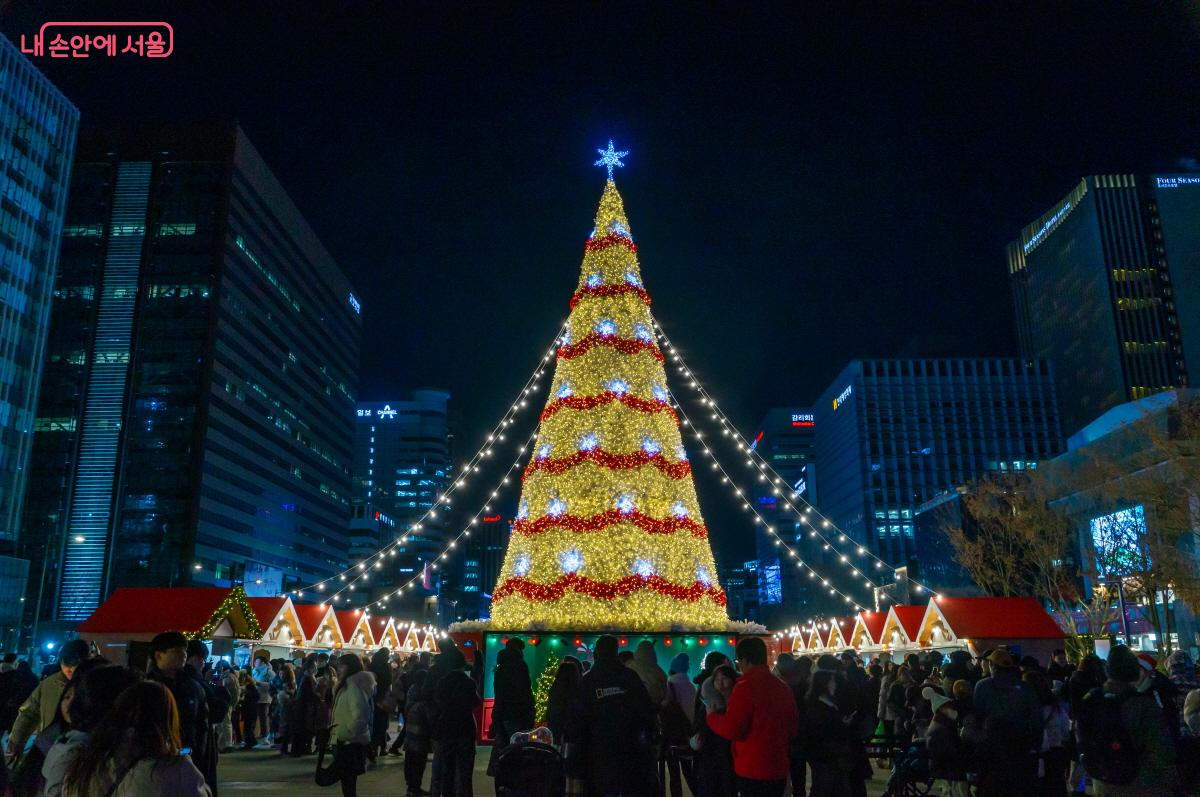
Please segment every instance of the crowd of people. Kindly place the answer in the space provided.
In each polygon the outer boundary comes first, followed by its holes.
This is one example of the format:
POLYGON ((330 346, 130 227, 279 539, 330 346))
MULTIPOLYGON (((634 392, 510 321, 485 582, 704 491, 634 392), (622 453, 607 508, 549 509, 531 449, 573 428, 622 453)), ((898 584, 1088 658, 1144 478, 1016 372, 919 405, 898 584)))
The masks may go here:
MULTIPOLYGON (((816 656, 779 655, 769 668, 766 644, 754 638, 740 640, 733 663, 719 651, 709 651, 693 678, 687 653, 674 656, 666 673, 658 666, 652 641, 644 640, 632 651, 619 651, 614 637, 600 637, 590 663, 568 655, 559 666, 544 719, 564 753, 569 794, 681 795, 684 782, 696 797, 781 797, 788 789, 796 797, 863 796, 876 768, 888 773, 889 794, 922 793, 933 787, 948 795, 1011 796, 1084 794, 1165 797, 1196 793, 1200 723, 1200 691, 1195 664, 1185 651, 1175 651, 1161 668, 1153 657, 1116 645, 1104 662, 1093 654, 1072 665, 1060 649, 1046 662, 999 648, 974 659, 967 651, 911 653, 900 658, 883 653, 866 660, 856 651, 816 656)), ((505 734, 532 721, 519 651, 499 660, 496 672, 496 727, 505 734)))
MULTIPOLYGON (((568 795, 682 796, 685 785, 695 797, 783 797, 866 796, 866 783, 877 770, 888 772, 890 794, 905 794, 906 784, 937 785, 949 796, 1054 795, 1084 794, 1165 797, 1195 793, 1200 757, 1200 682, 1191 656, 1178 650, 1163 663, 1118 644, 1103 662, 1093 654, 1072 665, 1059 650, 1047 663, 1000 648, 975 658, 965 651, 874 655, 769 656, 763 639, 742 638, 733 659, 711 650, 696 664, 682 651, 662 670, 651 639, 620 651, 616 637, 601 635, 588 655, 567 655, 559 664, 543 706, 536 703, 523 640, 509 637, 497 656, 488 736, 493 739, 487 773, 500 777, 508 751, 520 749, 524 733, 543 724, 560 755, 568 795)), ((286 662, 258 652, 242 670, 210 658, 206 645, 170 631, 154 638, 144 671, 114 664, 93 654, 83 640, 68 641, 39 680, 28 665, 7 656, 0 664, 0 700, 7 743, 0 792, 18 797, 208 797, 218 794, 217 757, 242 749, 275 749, 288 756, 317 755, 317 783, 340 784, 343 797, 356 797, 358 779, 380 756, 401 755, 407 797, 472 797, 482 674, 479 653, 443 639, 436 654, 308 654, 286 662)))

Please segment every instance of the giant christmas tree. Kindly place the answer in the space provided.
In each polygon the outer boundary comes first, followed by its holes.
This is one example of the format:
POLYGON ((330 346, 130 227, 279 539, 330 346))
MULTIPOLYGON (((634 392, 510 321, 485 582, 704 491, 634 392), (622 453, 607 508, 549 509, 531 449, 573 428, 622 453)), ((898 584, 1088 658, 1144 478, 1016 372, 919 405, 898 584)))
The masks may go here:
POLYGON ((557 349, 557 366, 530 463, 525 470, 516 521, 492 604, 492 626, 497 629, 668 631, 673 629, 724 630, 726 596, 717 584, 714 561, 665 376, 663 361, 623 202, 612 179, 612 165, 622 165, 611 144, 599 163, 610 168, 592 235, 587 239, 578 288, 571 300, 566 332, 557 349))

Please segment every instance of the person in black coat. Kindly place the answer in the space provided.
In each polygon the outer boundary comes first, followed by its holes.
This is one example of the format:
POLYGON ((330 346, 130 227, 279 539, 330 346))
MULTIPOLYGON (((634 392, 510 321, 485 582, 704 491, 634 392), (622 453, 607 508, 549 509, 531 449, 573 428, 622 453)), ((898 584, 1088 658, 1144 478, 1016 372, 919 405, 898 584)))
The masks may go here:
POLYGON ((390 697, 392 675, 389 660, 389 651, 385 648, 379 648, 372 657, 369 670, 375 677, 375 688, 371 743, 368 756, 373 760, 379 755, 387 755, 388 729, 390 718, 387 704, 390 697))
POLYGON ((588 793, 592 795, 622 794, 626 797, 649 797, 659 791, 655 769, 656 752, 654 734, 657 711, 639 675, 620 663, 617 657, 617 638, 605 634, 596 641, 594 650, 595 664, 581 679, 569 734, 579 743, 579 760, 588 782, 588 793))
POLYGON ((431 785, 433 797, 472 797, 472 780, 478 730, 474 712, 481 702, 475 683, 463 668, 450 670, 438 680, 435 689, 436 712, 433 725, 434 777, 431 785))
POLYGON ((495 698, 492 711, 490 733, 493 743, 487 771, 490 776, 495 776, 499 758, 507 749, 512 735, 517 732, 532 729, 535 722, 535 707, 529 670, 523 656, 524 642, 518 638, 514 637, 507 640, 505 647, 497 654, 497 665, 494 673, 493 688, 495 698))
POLYGON ((296 698, 294 703, 293 738, 289 754, 294 757, 306 755, 312 752, 312 743, 315 730, 318 699, 316 693, 316 657, 311 654, 303 659, 297 686, 296 698))
POLYGON ((214 729, 210 721, 209 692, 193 666, 190 672, 186 666, 189 655, 196 656, 202 653, 201 661, 207 658, 208 650, 200 641, 189 642, 181 632, 162 632, 151 640, 152 661, 147 677, 164 685, 175 699, 179 716, 181 746, 191 751, 190 755, 195 765, 204 775, 206 783, 215 797, 217 793, 217 754, 214 729))

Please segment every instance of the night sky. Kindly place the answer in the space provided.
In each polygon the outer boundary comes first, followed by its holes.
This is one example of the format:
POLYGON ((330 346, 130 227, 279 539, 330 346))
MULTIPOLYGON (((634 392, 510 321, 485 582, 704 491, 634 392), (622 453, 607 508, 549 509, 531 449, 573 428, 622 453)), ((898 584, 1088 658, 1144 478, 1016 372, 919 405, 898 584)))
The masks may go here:
MULTIPOLYGON (((384 400, 421 385, 449 388, 460 419, 459 451, 470 454, 537 362, 566 313, 604 176, 592 163, 609 138, 631 153, 617 175, 657 317, 738 425, 749 434, 768 407, 812 401, 851 357, 908 354, 1008 355, 1016 352, 1003 246, 1088 173, 1172 170, 1200 155, 1200 38, 1188 7, 1169 3, 960 4, 956 14, 925 4, 858 4, 821 16, 779 4, 728 4, 725 11, 699 10, 698 4, 446 3, 239 3, 201 14, 178 3, 10 3, 0 15, 0 29, 14 41, 51 19, 165 19, 176 28, 176 54, 165 60, 36 61, 82 111, 84 123, 236 117, 364 299, 361 398, 384 400)), ((748 527, 715 540, 721 549, 745 551, 748 527)), ((720 515, 719 498, 705 498, 706 513, 720 515)))

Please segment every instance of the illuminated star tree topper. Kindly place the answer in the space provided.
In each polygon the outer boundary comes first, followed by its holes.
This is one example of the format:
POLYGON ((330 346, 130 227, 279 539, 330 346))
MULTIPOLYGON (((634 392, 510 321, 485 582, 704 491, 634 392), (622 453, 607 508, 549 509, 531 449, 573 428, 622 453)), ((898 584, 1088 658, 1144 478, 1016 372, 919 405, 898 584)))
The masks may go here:
POLYGON ((614 167, 623 167, 624 165, 621 159, 629 154, 628 151, 618 151, 614 150, 613 140, 609 139, 607 150, 601 149, 596 150, 602 156, 593 165, 607 167, 607 179, 612 181, 614 167))

